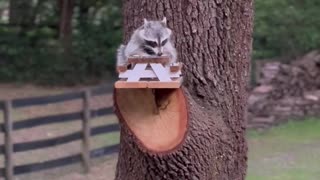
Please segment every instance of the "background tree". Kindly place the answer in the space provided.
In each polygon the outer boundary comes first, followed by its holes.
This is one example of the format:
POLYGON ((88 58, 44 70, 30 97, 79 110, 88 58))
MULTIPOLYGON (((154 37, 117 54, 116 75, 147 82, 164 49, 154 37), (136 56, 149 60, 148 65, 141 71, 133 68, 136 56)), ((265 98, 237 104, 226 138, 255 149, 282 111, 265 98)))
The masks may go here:
POLYGON ((72 41, 72 30, 73 32, 72 22, 74 7, 74 0, 59 0, 58 3, 58 5, 60 13, 59 34, 59 37, 62 42, 64 48, 65 54, 67 58, 65 59, 70 58, 70 57, 72 41))
POLYGON ((149 1, 133 0, 123 0, 124 39, 126 43, 135 28, 140 26, 144 17, 151 19, 161 19, 164 15, 169 19, 168 25, 175 31, 175 42, 179 55, 179 60, 185 64, 184 70, 185 84, 183 90, 157 90, 154 95, 150 90, 115 90, 115 99, 116 111, 121 123, 121 145, 117 168, 116 179, 120 180, 133 179, 172 179, 205 180, 210 179, 229 180, 244 179, 246 171, 247 149, 245 138, 246 89, 249 76, 249 67, 252 37, 253 13, 252 0, 244 0, 234 1, 230 0, 220 1, 206 0, 202 1, 164 0, 149 1), (156 101, 167 102, 167 106, 160 110, 160 115, 152 114, 152 105, 154 96, 156 101))

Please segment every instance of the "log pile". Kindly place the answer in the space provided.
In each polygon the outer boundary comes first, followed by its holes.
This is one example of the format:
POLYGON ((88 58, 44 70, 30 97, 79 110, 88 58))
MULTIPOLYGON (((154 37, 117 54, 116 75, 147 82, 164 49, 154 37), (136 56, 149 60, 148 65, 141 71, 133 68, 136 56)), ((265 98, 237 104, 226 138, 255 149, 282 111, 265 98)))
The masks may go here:
POLYGON ((283 64, 279 62, 273 62, 267 63, 261 68, 260 77, 258 80, 258 86, 251 91, 248 102, 248 128, 265 128, 293 119, 301 119, 307 116, 320 116, 320 51, 312 51, 303 57, 296 60, 289 64, 283 64))

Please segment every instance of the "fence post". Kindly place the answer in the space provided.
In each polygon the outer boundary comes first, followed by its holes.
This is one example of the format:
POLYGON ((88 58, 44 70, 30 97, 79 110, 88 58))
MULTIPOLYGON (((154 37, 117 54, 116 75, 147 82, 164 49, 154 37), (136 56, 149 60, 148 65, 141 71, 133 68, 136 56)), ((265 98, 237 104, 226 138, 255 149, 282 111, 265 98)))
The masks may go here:
POLYGON ((5 139, 5 174, 6 180, 13 180, 14 173, 13 158, 13 151, 12 132, 13 127, 12 122, 12 103, 10 100, 6 100, 8 101, 5 101, 4 114, 4 121, 5 139))
POLYGON ((85 173, 88 173, 90 170, 90 136, 91 132, 90 123, 90 102, 91 94, 90 90, 86 90, 84 91, 83 102, 83 117, 82 121, 83 135, 82 151, 82 155, 83 165, 85 173))

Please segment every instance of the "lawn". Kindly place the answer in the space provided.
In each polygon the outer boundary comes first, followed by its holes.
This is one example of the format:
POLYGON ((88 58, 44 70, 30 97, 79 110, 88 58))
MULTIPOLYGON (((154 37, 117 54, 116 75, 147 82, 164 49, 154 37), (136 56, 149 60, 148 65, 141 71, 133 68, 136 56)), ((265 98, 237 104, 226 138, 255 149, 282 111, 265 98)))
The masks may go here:
POLYGON ((250 131, 248 133, 249 152, 248 171, 247 180, 320 180, 320 119, 308 119, 304 121, 292 122, 276 127, 264 132, 250 131))

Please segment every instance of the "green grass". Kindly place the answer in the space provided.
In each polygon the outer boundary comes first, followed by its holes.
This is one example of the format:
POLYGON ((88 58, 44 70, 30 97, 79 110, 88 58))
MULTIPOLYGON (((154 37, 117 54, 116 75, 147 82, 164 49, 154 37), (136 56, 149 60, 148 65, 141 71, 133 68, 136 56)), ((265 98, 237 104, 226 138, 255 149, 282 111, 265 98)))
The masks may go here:
POLYGON ((320 119, 311 118, 304 121, 292 122, 276 127, 264 132, 250 131, 248 133, 249 152, 248 171, 247 180, 316 180, 320 179, 320 119))

